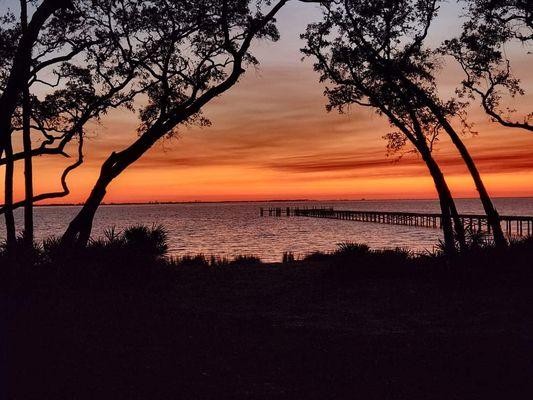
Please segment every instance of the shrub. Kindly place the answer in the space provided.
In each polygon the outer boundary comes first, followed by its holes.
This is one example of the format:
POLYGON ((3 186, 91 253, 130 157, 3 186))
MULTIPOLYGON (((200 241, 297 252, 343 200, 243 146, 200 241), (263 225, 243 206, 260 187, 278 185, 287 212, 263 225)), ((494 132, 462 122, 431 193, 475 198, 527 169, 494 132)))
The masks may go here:
POLYGON ((62 246, 60 238, 56 237, 51 237, 44 240, 42 246, 42 257, 41 262, 45 265, 49 265, 59 263, 65 255, 65 250, 62 246))
POLYGON ((335 256, 352 257, 359 257, 367 254, 371 251, 368 245, 351 242, 345 242, 337 244, 337 249, 334 253, 335 256))
POLYGON ((178 259, 178 265, 182 266, 195 267, 206 267, 213 266, 214 261, 214 257, 211 258, 211 262, 207 260, 207 259, 204 255, 200 254, 198 255, 185 255, 179 258, 178 259))
POLYGON ((132 252, 152 258, 159 258, 165 256, 168 251, 168 236, 164 227, 160 225, 149 228, 143 225, 138 225, 127 228, 123 233, 121 237, 116 238, 116 234, 107 240, 111 243, 114 240, 123 241, 125 249, 132 252))
POLYGON ((262 261, 258 257, 250 255, 238 255, 231 261, 230 261, 229 265, 236 266, 249 266, 262 264, 262 261))
POLYGON ((165 229, 160 226, 147 227, 138 225, 128 228, 121 232, 113 228, 106 230, 103 237, 90 240, 86 248, 77 247, 67 248, 61 243, 61 238, 50 238, 43 241, 40 264, 46 267, 60 271, 60 278, 76 285, 94 285, 99 286, 123 284, 127 286, 142 284, 155 274, 165 264, 171 264, 163 258, 167 253, 167 235, 165 229))
POLYGON ((325 253, 320 251, 316 251, 306 255, 303 259, 303 261, 308 262, 319 262, 326 261, 331 259, 331 254, 325 253))

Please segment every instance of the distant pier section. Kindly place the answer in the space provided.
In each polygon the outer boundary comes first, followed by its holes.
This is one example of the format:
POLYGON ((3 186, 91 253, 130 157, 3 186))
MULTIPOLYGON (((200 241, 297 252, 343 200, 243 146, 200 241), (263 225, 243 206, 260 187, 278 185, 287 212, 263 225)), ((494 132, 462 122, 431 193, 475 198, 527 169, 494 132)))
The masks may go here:
MULTIPOLYGON (((336 210, 332 208, 317 208, 275 207, 266 208, 260 207, 260 216, 283 217, 281 216, 294 217, 300 217, 321 218, 354 221, 395 225, 400 225, 440 229, 442 226, 442 215, 437 213, 389 212, 391 211, 370 211, 336 210)), ((508 236, 533 236, 533 216, 516 216, 504 215, 500 217, 502 225, 508 236)), ((485 215, 461 214, 459 217, 463 223, 465 229, 471 232, 482 232, 491 233, 491 228, 485 215)))

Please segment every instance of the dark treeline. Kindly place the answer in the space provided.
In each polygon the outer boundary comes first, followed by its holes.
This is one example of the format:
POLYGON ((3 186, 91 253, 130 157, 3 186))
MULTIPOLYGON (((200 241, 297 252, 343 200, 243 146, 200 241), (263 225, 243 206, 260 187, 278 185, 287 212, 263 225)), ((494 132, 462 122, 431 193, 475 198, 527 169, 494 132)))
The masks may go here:
MULTIPOLYGON (((276 41, 279 37, 275 17, 290 0, 229 1, 223 0, 182 1, 164 0, 115 2, 106 0, 52 0, 34 1, 20 0, 20 8, 4 12, 0 32, 0 163, 4 168, 4 203, 1 209, 6 225, 6 249, 12 253, 28 251, 33 245, 33 207, 36 203, 69 195, 68 176, 84 161, 84 139, 90 124, 118 107, 138 112, 138 137, 123 149, 110 154, 101 165, 100 173, 80 211, 71 222, 58 243, 63 249, 82 248, 89 244, 94 216, 113 181, 138 160, 157 142, 176 133, 182 127, 190 125, 208 126, 210 122, 201 112, 206 105, 235 86, 247 69, 259 64, 252 51, 254 40, 276 41), (34 194, 34 157, 72 157, 60 177, 61 191, 34 194), (15 163, 23 164, 25 196, 16 200, 13 194, 15 163), (24 207, 24 231, 16 233, 13 210, 24 207), (139 98, 147 100, 139 110, 139 98)), ((461 138, 461 133, 470 127, 467 111, 470 104, 479 104, 493 121, 505 127, 531 131, 530 115, 519 116, 504 110, 505 99, 525 94, 503 49, 512 44, 530 45, 532 38, 532 14, 529 2, 472 0, 457 3, 464 13, 463 30, 436 47, 428 40, 432 26, 439 17, 440 0, 321 1, 299 0, 303 3, 319 3, 323 13, 322 20, 309 26, 302 36, 306 43, 302 54, 315 60, 315 69, 327 86, 328 110, 343 110, 352 105, 371 108, 388 120, 395 131, 386 135, 389 152, 406 152, 406 146, 420 154, 434 182, 443 217, 445 252, 450 255, 466 248, 468 244, 450 188, 432 152, 442 134, 449 137, 471 175, 491 227, 495 246, 505 248, 508 243, 502 231, 498 214, 474 160, 461 138), (464 73, 454 98, 443 98, 438 89, 438 74, 446 62, 458 63, 464 73)))

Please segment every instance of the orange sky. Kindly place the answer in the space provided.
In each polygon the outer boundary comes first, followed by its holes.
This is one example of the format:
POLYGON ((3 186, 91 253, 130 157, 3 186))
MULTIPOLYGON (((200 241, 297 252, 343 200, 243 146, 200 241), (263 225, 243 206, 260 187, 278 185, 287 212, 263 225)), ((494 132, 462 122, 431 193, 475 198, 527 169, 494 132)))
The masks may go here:
MULTIPOLYGON (((271 45, 262 44, 256 48, 262 65, 259 70, 249 70, 244 79, 229 92, 206 107, 205 113, 212 121, 213 127, 184 129, 178 138, 160 143, 111 185, 106 202, 281 199, 296 198, 328 199, 391 198, 434 198, 435 192, 424 165, 416 155, 408 155, 398 162, 386 156, 385 142, 381 137, 391 130, 386 121, 367 110, 354 107, 348 114, 326 113, 322 87, 308 62, 300 62, 298 34, 309 20, 316 16, 316 10, 293 4, 280 16, 282 41, 271 45)), ((533 196, 533 134, 524 131, 504 129, 489 122, 477 106, 472 109, 471 118, 479 135, 475 137, 465 136, 464 140, 472 153, 491 193, 496 196, 533 196)), ((72 195, 58 202, 82 202, 95 181, 100 163, 114 150, 120 150, 136 137, 137 118, 127 111, 112 112, 99 126, 92 126, 86 148, 87 162, 69 178, 72 195)), ((455 195, 462 197, 476 196, 473 185, 455 151, 443 137, 435 153, 444 170, 455 195)), ((59 174, 66 161, 56 158, 44 157, 36 162, 36 193, 59 187, 59 174)), ((451 92, 459 79, 459 74, 451 69, 442 78, 442 93, 451 92)), ((530 57, 525 55, 516 59, 515 68, 519 72, 527 71, 530 57)), ((533 98, 530 94, 520 100, 520 108, 532 110, 533 98)), ((21 195, 21 182, 18 178, 17 195, 21 195)), ((533 84, 525 79, 526 90, 533 84)))

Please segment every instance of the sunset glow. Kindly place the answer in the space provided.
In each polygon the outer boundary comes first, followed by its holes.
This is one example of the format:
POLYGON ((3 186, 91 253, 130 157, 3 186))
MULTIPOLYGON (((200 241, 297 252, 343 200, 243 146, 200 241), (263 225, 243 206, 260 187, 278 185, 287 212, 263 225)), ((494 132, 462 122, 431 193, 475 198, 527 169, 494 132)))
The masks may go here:
MULTIPOLYGON (((324 85, 318 83, 309 60, 301 61, 299 33, 318 15, 317 7, 292 4, 283 11, 279 19, 281 39, 278 43, 256 45, 256 53, 261 63, 258 69, 250 68, 236 87, 205 107, 204 112, 213 125, 205 128, 184 128, 178 137, 158 144, 111 185, 106 202, 191 201, 292 199, 435 198, 435 189, 423 163, 417 155, 407 154, 398 161, 398 156, 387 156, 383 135, 391 131, 387 121, 368 110, 354 107, 345 115, 325 111, 324 85)), ((491 123, 475 102, 469 117, 478 136, 466 135, 465 140, 493 196, 533 196, 532 167, 533 135, 522 131, 507 129, 491 123)), ((56 202, 78 203, 84 200, 95 181, 102 161, 113 151, 118 151, 126 146, 136 137, 137 115, 120 109, 113 111, 98 124, 92 124, 87 133, 85 164, 69 177, 71 195, 56 202)), ((447 175, 455 196, 471 197, 476 195, 474 187, 457 153, 443 136, 434 153, 447 175)), ((62 168, 72 160, 46 156, 36 161, 36 193, 59 187, 59 178, 62 168)), ((452 93, 460 78, 453 66, 442 74, 442 94, 452 93)), ((524 53, 513 62, 518 75, 525 78, 531 56, 524 53)), ((519 99, 521 109, 531 109, 533 100, 530 82, 523 82, 528 95, 519 99)), ((21 179, 17 179, 16 196, 20 199, 23 191, 21 179)), ((437 27, 435 37, 441 39, 441 28, 437 27)), ((444 9, 444 18, 452 11, 444 9)), ((21 176, 21 164, 16 172, 21 176)))

